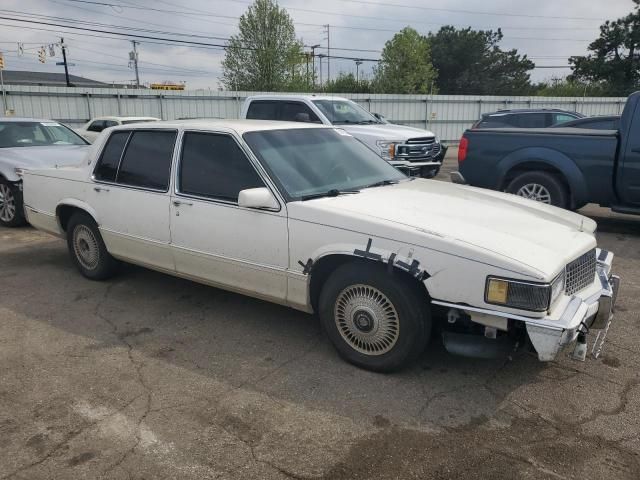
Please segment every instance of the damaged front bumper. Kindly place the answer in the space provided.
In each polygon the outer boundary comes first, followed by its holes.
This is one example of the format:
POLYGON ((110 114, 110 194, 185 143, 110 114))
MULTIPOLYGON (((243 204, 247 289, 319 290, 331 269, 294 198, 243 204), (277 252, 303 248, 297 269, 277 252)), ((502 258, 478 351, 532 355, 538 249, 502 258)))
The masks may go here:
MULTIPOLYGON (((620 278, 610 272, 613 259, 613 253, 598 249, 596 253, 598 259, 595 282, 600 288, 595 292, 586 297, 575 294, 557 320, 550 320, 546 318, 539 320, 531 320, 526 322, 527 333, 541 361, 549 361, 554 360, 561 349, 577 340, 581 343, 585 342, 584 337, 587 332, 593 332, 595 336, 591 351, 592 357, 597 358, 601 353, 607 333, 612 321, 615 304, 620 283, 620 278)), ((573 356, 584 360, 584 355, 577 354, 573 356)))

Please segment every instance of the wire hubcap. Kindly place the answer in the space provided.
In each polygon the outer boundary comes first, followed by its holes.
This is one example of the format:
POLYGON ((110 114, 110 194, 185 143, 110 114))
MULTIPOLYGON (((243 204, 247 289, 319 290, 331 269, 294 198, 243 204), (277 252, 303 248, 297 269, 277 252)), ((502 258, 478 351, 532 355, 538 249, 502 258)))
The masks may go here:
POLYGON ((91 229, 84 225, 79 225, 74 229, 73 240, 73 244, 74 252, 79 263, 87 270, 92 270, 97 267, 99 260, 99 252, 98 243, 91 229))
POLYGON ((13 193, 8 185, 4 184, 0 184, 0 218, 2 221, 9 222, 13 220, 15 216, 16 209, 15 200, 13 193))
POLYGON ((395 345, 398 339, 400 327, 398 314, 394 306, 385 294, 371 286, 359 284, 350 286, 341 291, 335 303, 334 314, 336 325, 342 337, 354 350, 366 355, 381 355, 390 351, 395 345))
POLYGON ((527 184, 522 186, 516 193, 519 196, 530 199, 547 204, 551 204, 551 195, 547 188, 539 184, 533 183, 531 184, 527 184))

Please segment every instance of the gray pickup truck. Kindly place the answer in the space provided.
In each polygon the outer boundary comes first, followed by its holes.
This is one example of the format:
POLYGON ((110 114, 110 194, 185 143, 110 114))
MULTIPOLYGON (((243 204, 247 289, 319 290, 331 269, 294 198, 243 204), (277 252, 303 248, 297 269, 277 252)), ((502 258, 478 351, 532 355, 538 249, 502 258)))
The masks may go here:
POLYGON ((511 193, 567 209, 578 209, 588 203, 595 203, 621 213, 640 214, 640 111, 638 107, 640 100, 640 91, 629 96, 620 120, 620 130, 595 130, 576 128, 514 129, 471 129, 466 131, 461 139, 458 156, 459 171, 452 173, 452 181, 511 193))

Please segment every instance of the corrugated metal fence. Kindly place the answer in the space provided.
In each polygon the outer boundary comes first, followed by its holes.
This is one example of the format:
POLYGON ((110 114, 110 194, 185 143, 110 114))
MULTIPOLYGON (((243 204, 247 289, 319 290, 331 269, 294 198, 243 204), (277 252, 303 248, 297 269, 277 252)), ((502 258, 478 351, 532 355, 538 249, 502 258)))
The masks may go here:
MULTIPOLYGON (((15 86, 6 86, 8 108, 16 116, 51 118, 75 127, 93 117, 107 115, 132 116, 152 116, 166 119, 211 117, 218 118, 237 118, 243 101, 248 96, 260 92, 235 92, 208 90, 184 91, 155 91, 151 90, 15 86)), ((352 99, 370 111, 380 113, 392 122, 432 130, 445 141, 455 142, 468 127, 484 113, 506 108, 558 108, 577 111, 586 115, 608 115, 621 114, 626 98, 524 97, 421 95, 351 94, 340 95, 352 99)))

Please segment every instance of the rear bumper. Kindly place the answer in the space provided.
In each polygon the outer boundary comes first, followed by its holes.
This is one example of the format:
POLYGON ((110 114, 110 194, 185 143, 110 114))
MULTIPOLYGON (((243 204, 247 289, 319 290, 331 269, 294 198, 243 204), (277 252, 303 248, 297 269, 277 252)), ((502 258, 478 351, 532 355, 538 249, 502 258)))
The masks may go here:
POLYGON ((466 180, 465 179, 461 173, 457 171, 454 171, 450 173, 450 178, 452 183, 461 184, 467 184, 466 180))

